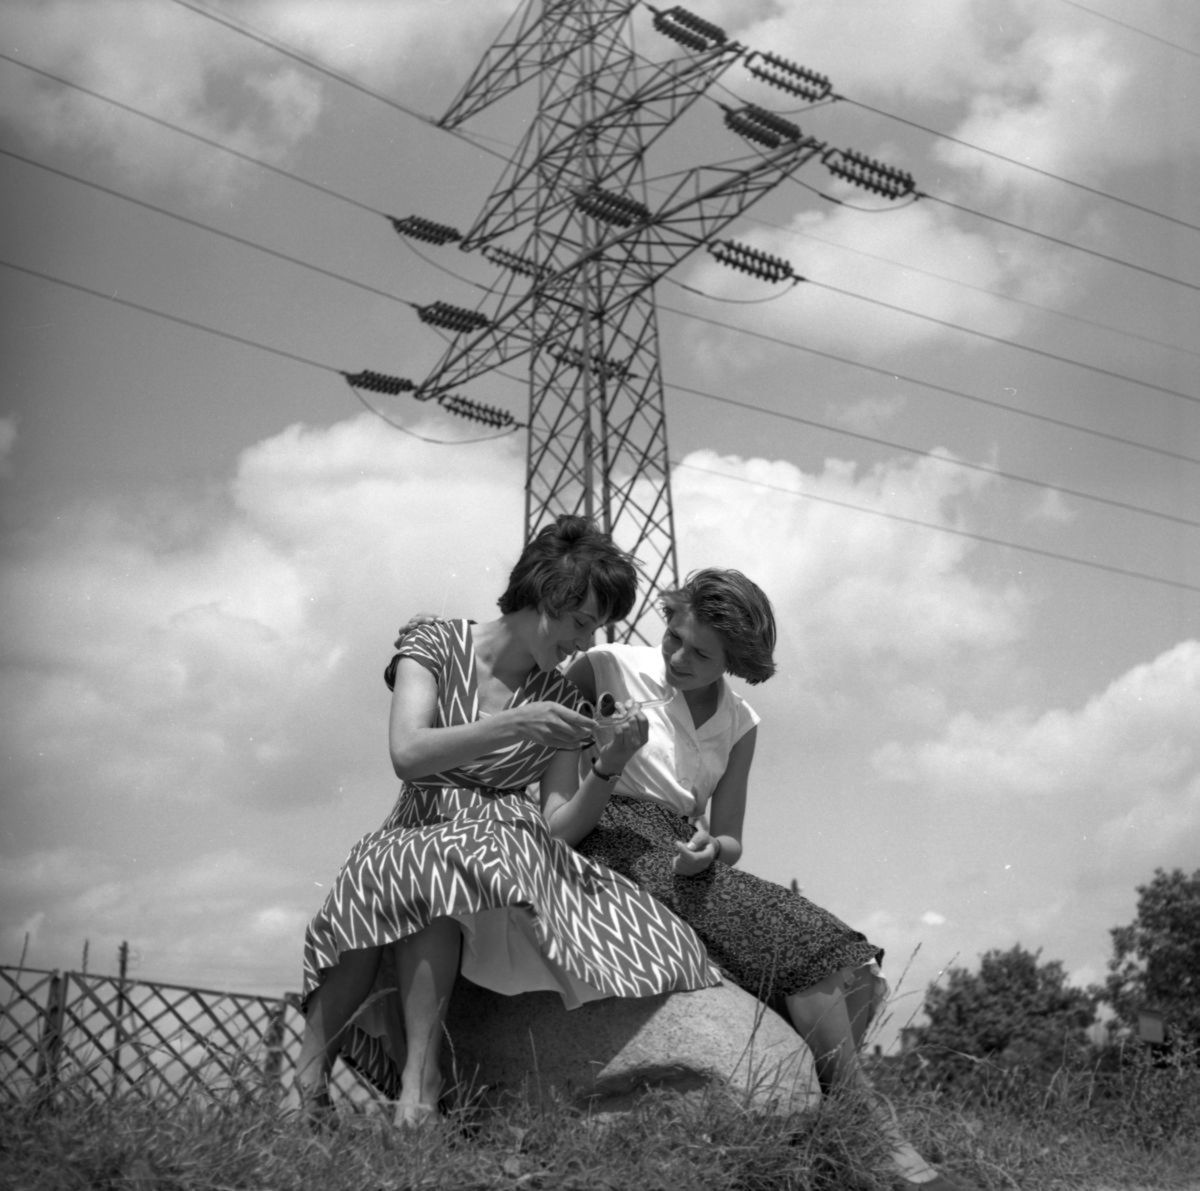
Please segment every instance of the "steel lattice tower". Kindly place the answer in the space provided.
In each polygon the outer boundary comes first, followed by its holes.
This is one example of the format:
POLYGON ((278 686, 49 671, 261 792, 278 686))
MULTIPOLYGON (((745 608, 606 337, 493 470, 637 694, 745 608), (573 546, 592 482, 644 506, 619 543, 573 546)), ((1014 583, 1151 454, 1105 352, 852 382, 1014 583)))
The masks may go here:
POLYGON ((650 640, 639 627, 662 587, 678 580, 666 421, 654 286, 671 268, 701 247, 742 271, 776 279, 794 276, 784 262, 715 235, 761 196, 818 153, 834 171, 887 169, 868 160, 830 163, 830 150, 786 119, 754 105, 710 104, 711 133, 702 137, 705 152, 722 143, 737 155, 725 163, 692 165, 667 134, 723 73, 739 60, 756 77, 804 100, 824 99, 830 92, 829 80, 772 55, 750 51, 685 9, 649 10, 655 31, 677 43, 663 62, 650 62, 634 51, 631 32, 636 0, 526 0, 438 123, 453 129, 534 79, 539 87, 536 113, 474 224, 465 234, 416 216, 391 222, 401 234, 481 253, 500 273, 480 307, 469 310, 438 302, 418 308, 421 319, 450 333, 449 345, 428 378, 418 384, 363 372, 350 383, 413 395, 496 425, 513 424, 513 417, 456 392, 483 374, 528 356, 529 401, 525 517, 526 537, 560 511, 590 514, 642 562, 648 583, 625 636, 650 640), (651 156, 667 163, 652 174, 651 156))

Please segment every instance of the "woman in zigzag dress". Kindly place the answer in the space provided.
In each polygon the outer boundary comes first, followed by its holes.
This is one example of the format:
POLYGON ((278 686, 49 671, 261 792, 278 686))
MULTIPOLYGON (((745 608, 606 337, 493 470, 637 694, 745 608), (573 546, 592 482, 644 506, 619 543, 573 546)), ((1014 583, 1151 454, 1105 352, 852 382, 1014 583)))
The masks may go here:
MULTIPOLYGON (((529 787, 552 767, 577 775, 579 751, 593 736, 596 721, 579 710, 581 695, 556 669, 565 658, 589 645, 598 626, 626 617, 634 604, 637 574, 631 559, 583 517, 561 517, 527 545, 499 602, 501 617, 481 625, 459 620, 427 624, 407 636, 387 672, 394 691, 388 732, 393 765, 404 785, 386 822, 355 845, 306 934, 303 995, 305 1030, 296 1078, 303 1106, 310 1114, 328 1107, 328 1073, 338 1053, 396 1101, 397 1122, 416 1122, 434 1111, 442 1089, 440 1046, 448 1001, 457 973, 503 993, 553 988, 569 1006, 607 996, 640 996, 715 985, 721 981, 694 932, 632 881, 553 838, 529 787), (364 1007, 380 1008, 375 991, 398 987, 406 1040, 402 1070, 378 1032, 364 1029, 364 1007), (613 948, 576 946, 577 937, 604 938, 615 921, 623 925, 613 948)), ((596 764, 601 773, 618 772, 646 739, 646 717, 637 715, 606 736, 596 764)), ((607 779, 593 774, 583 782, 603 787, 607 779)))

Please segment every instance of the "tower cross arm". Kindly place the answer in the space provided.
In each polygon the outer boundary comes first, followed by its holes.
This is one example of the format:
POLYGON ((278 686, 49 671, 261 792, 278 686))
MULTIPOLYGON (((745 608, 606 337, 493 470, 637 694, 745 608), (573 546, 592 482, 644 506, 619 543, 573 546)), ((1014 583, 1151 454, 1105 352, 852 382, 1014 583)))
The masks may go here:
POLYGON ((528 80, 575 53, 627 18, 638 0, 627 0, 599 5, 580 5, 577 0, 525 0, 508 24, 516 27, 510 34, 507 27, 485 53, 458 95, 438 121, 440 127, 452 129, 521 86, 528 80), (573 19, 565 22, 563 15, 570 12, 573 19), (571 10, 578 10, 578 18, 571 10))

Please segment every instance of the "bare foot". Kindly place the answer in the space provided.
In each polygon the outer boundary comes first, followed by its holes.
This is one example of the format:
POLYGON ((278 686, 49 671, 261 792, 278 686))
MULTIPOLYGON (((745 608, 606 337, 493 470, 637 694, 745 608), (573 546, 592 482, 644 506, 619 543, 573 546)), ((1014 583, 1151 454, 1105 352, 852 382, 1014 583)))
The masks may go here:
POLYGON ((419 1128, 436 1118, 438 1110, 436 1104, 413 1103, 397 1102, 394 1114, 394 1124, 397 1128, 406 1129, 419 1128))
POLYGON ((297 1080, 295 1085, 299 1100, 299 1110, 301 1119, 311 1128, 319 1130, 336 1126, 337 1120, 328 1088, 324 1083, 306 1086, 297 1080))

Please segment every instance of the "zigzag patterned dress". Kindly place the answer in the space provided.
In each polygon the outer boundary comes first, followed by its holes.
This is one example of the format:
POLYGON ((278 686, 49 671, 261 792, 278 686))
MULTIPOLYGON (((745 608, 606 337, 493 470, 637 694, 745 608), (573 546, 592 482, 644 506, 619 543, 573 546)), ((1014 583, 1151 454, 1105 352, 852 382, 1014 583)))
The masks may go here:
MULTIPOLYGON (((693 930, 632 881, 553 838, 527 786, 540 778, 554 750, 522 741, 447 772, 404 784, 385 823, 355 844, 306 935, 302 999, 306 1000, 345 951, 387 946, 421 930, 437 917, 456 917, 464 927, 462 973, 474 982, 507 994, 544 988, 559 991, 568 1006, 608 996, 643 996, 720 984, 720 977, 693 930)), ((473 722, 479 718, 476 665, 470 621, 448 621, 423 626, 406 637, 400 654, 424 665, 437 678, 436 726, 473 722)), ((390 1097, 399 1094, 399 1071, 387 1035, 398 1027, 398 1011, 393 1005, 382 1013, 368 1009, 349 1032, 341 1056, 390 1097)), ((581 695, 560 673, 533 670, 508 705, 551 699, 575 707, 581 695)), ((391 965, 383 963, 377 988, 394 988, 391 965)))

